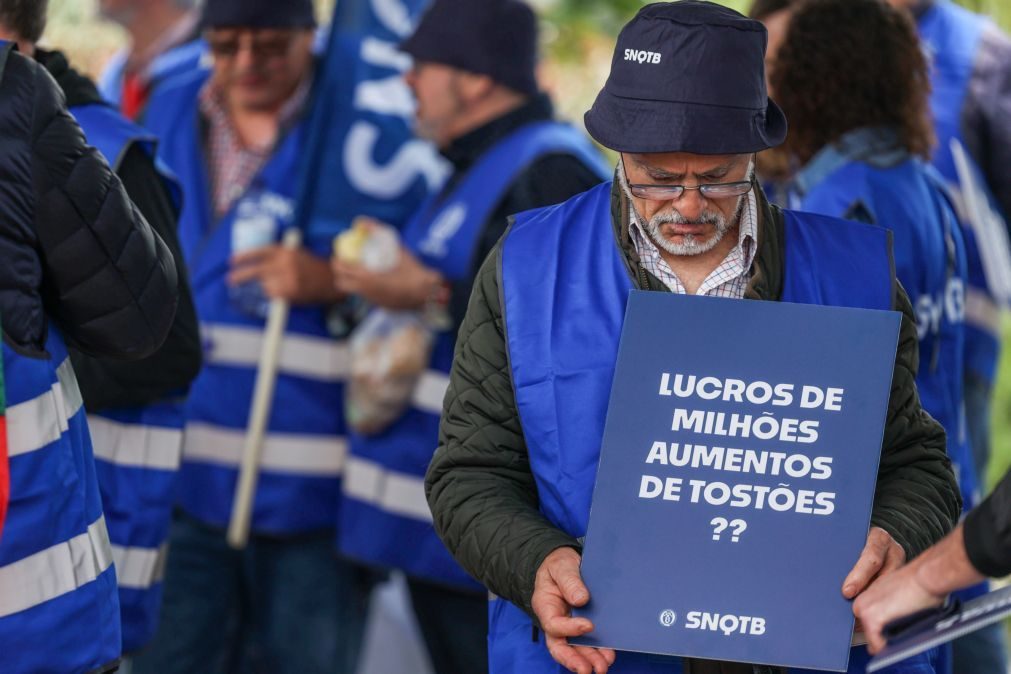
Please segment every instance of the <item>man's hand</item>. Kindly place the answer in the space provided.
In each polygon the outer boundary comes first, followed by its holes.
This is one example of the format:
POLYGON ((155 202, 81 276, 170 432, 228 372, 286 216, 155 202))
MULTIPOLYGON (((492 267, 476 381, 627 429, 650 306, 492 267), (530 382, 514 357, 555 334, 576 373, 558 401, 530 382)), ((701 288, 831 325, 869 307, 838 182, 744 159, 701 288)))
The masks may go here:
POLYGON ((585 634, 593 630, 593 624, 588 619, 570 617, 570 607, 583 606, 589 601, 589 593, 582 581, 579 570, 580 556, 573 548, 564 547, 555 550, 545 558, 536 574, 534 590, 531 604, 544 632, 548 649, 554 660, 570 671, 580 674, 605 674, 617 657, 613 650, 568 645, 567 638, 585 634))
POLYGON ((333 277, 327 261, 302 248, 291 249, 280 245, 271 245, 246 252, 233 257, 231 261, 232 268, 227 279, 228 285, 235 286, 252 281, 259 281, 267 297, 284 299, 296 304, 327 304, 336 302, 341 298, 334 287, 333 277))
POLYGON ((866 545, 855 565, 844 581, 842 591, 844 598, 853 599, 863 591, 877 578, 896 570, 905 563, 905 553, 903 549, 885 530, 878 527, 872 527, 869 533, 866 545))
POLYGON ((917 571, 918 567, 913 563, 877 580, 855 600, 853 608, 854 613, 861 622, 868 641, 868 649, 873 654, 879 652, 886 644, 882 634, 883 627, 894 620, 941 604, 945 597, 933 594, 920 584, 917 571))
POLYGON ((396 266, 391 270, 383 272, 370 271, 362 265, 339 261, 335 256, 331 261, 331 267, 337 292, 343 295, 359 295, 374 305, 394 310, 418 310, 442 287, 442 277, 438 272, 425 266, 406 249, 401 248, 396 266))
POLYGON ((896 619, 941 604, 948 593, 983 581, 984 577, 972 566, 966 551, 962 524, 940 542, 926 551, 900 570, 876 581, 854 601, 854 613, 863 623, 871 653, 876 653, 886 645, 881 633, 885 625, 896 619))

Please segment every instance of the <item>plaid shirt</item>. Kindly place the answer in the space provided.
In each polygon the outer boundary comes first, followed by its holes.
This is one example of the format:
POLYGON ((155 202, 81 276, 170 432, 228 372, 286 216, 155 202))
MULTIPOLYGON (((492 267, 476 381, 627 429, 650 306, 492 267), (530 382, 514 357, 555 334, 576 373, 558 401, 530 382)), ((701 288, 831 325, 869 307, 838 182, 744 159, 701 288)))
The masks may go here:
MULTIPOLYGON (((200 111, 207 123, 206 147, 215 217, 221 218, 247 190, 255 177, 271 157, 276 145, 276 141, 264 146, 245 146, 233 126, 228 111, 217 90, 208 82, 200 93, 200 111)), ((311 87, 311 78, 306 77, 280 111, 278 139, 295 123, 305 107, 311 87)))
MULTIPOLYGON (((696 295, 742 299, 751 273, 751 268, 757 248, 757 200, 753 190, 745 196, 746 202, 740 218, 738 245, 733 248, 724 260, 701 284, 696 295)), ((629 228, 631 237, 643 267, 675 293, 686 294, 685 288, 641 225, 637 216, 633 211, 629 228)))

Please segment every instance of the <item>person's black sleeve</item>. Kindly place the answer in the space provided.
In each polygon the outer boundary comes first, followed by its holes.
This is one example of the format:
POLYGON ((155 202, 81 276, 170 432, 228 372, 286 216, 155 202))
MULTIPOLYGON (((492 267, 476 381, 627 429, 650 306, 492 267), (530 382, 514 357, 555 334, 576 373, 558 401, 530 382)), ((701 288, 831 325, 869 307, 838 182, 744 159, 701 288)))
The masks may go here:
POLYGON ((986 576, 998 578, 1011 574, 1011 471, 1009 471, 991 495, 981 504, 967 515, 964 524, 964 539, 969 560, 979 572, 986 576))
POLYGON ((43 267, 43 299, 48 313, 56 320, 71 345, 89 354, 135 360, 152 355, 164 341, 174 318, 178 295, 178 276, 171 252, 129 199, 122 184, 96 149, 87 146, 82 130, 65 109, 62 94, 50 75, 40 65, 14 55, 9 59, 33 70, 28 75, 34 88, 31 112, 31 165, 35 210, 33 218, 43 267))
POLYGON ((471 264, 471 274, 452 285, 449 311, 456 329, 462 324, 478 271, 492 249, 508 228, 509 217, 527 210, 558 204, 599 184, 603 180, 572 154, 551 154, 540 158, 519 176, 483 227, 471 264))
POLYGON ((113 408, 148 404, 185 389, 200 370, 201 348, 198 323, 177 234, 177 212, 170 193, 159 175, 149 154, 138 144, 127 151, 117 171, 130 198, 171 251, 179 276, 179 300, 176 315, 165 341, 155 354, 139 362, 125 362, 114 359, 88 356, 75 349, 71 351, 72 362, 79 382, 86 409, 90 412, 113 408))

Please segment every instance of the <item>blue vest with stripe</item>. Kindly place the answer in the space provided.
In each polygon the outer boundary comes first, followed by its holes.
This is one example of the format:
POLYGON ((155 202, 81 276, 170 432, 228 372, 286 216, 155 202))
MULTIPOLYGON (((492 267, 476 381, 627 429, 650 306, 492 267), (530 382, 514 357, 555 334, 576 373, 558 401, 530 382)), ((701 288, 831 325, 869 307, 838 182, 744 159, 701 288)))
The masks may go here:
MULTIPOLYGON (((952 188, 959 192, 959 180, 949 143, 954 138, 965 144, 961 128, 961 121, 981 35, 988 20, 946 0, 937 0, 918 20, 919 35, 926 45, 931 59, 931 106, 938 143, 932 163, 952 188)), ((995 374, 1000 342, 999 311, 987 283, 975 234, 967 223, 963 228, 968 266, 966 333, 966 368, 992 382, 995 374)), ((995 207, 995 200, 990 196, 991 207, 995 207)))
MULTIPOLYGON (((456 564, 434 532, 424 490, 424 475, 438 441, 439 419, 453 357, 455 334, 445 331, 437 336, 429 367, 416 390, 412 406, 393 426, 374 436, 350 435, 350 455, 344 480, 339 541, 341 552, 371 563, 403 569, 407 574, 440 583, 478 590, 480 586, 456 564)), ((603 181, 610 172, 590 143, 571 127, 553 122, 540 122, 520 128, 487 151, 446 197, 427 202, 404 230, 403 242, 426 266, 438 270, 447 281, 456 282, 470 274, 477 243, 485 223, 518 175, 540 157, 558 152, 571 155, 599 172, 603 181)))
MULTIPOLYGON (((182 441, 182 411, 179 403, 165 402, 147 407, 106 411, 88 416, 96 457, 96 466, 119 585, 124 653, 133 653, 148 643, 156 631, 162 595, 162 577, 182 441)), ((116 172, 130 147, 139 144, 154 160, 157 139, 106 104, 90 104, 69 109, 84 130, 89 144, 97 148, 116 172)), ((182 190, 175 178, 158 162, 163 181, 178 207, 182 190)))
MULTIPOLYGON (((555 526, 576 538, 585 535, 612 379, 628 294, 633 287, 633 277, 615 238, 611 216, 611 186, 609 182, 557 206, 521 214, 503 241, 500 260, 502 309, 515 398, 538 491, 541 512, 555 526)), ((889 232, 883 229, 810 214, 785 211, 786 252, 783 301, 887 310, 892 308, 893 288, 889 232)), ((507 600, 495 599, 490 603, 489 654, 492 674, 554 674, 566 671, 551 659, 540 633, 534 641, 532 619, 507 600)), ((681 659, 623 652, 609 671, 619 674, 680 673, 681 659)), ((891 672, 934 674, 925 656, 891 672)), ((862 672, 867 652, 860 647, 851 658, 850 672, 862 672)))
POLYGON ((6 391, 11 500, 0 545, 0 669, 9 674, 84 674, 114 663, 121 654, 120 617, 112 555, 93 458, 91 441, 80 394, 64 343, 56 326, 49 324, 45 353, 26 353, 12 348, 5 339, 2 347, 6 391))
MULTIPOLYGON (((207 524, 224 528, 229 520, 262 343, 265 321, 241 312, 230 300, 226 279, 232 250, 232 231, 238 209, 244 204, 278 221, 280 231, 287 225, 298 188, 297 170, 304 147, 304 124, 298 123, 279 142, 273 154, 245 193, 221 219, 212 214, 210 183, 199 130, 198 97, 209 73, 198 71, 176 79, 153 96, 146 121, 149 128, 162 140, 161 156, 182 181, 186 196, 179 227, 180 241, 189 270, 204 346, 204 367, 192 385, 185 411, 186 421, 178 503, 189 514, 207 524)), ((278 376, 264 445, 252 523, 253 533, 281 535, 332 529, 336 525, 346 441, 342 408, 347 356, 345 346, 329 336, 323 306, 292 306, 280 352, 278 376)), ((330 240, 308 238, 303 245, 324 258, 329 255, 330 240)))

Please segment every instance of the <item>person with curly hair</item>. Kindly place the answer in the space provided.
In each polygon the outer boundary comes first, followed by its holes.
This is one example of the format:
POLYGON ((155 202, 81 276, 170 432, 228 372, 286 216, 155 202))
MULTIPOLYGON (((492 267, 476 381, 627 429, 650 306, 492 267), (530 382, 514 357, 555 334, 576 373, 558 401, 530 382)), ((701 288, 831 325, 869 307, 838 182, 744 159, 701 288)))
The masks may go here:
MULTIPOLYGON (((790 199, 794 208, 885 226, 893 232, 897 277, 909 293, 917 314, 920 365, 917 384, 924 408, 947 429, 948 454, 957 465, 963 499, 967 510, 977 503, 977 481, 965 428, 963 380, 965 372, 965 295, 967 266, 961 228, 944 190, 943 178, 928 164, 935 141, 929 106, 930 80, 926 58, 910 16, 881 0, 807 0, 794 4, 769 81, 792 126, 785 147, 794 166, 800 167, 791 182, 790 199)), ((971 597, 987 591, 984 583, 964 592, 971 597)))

